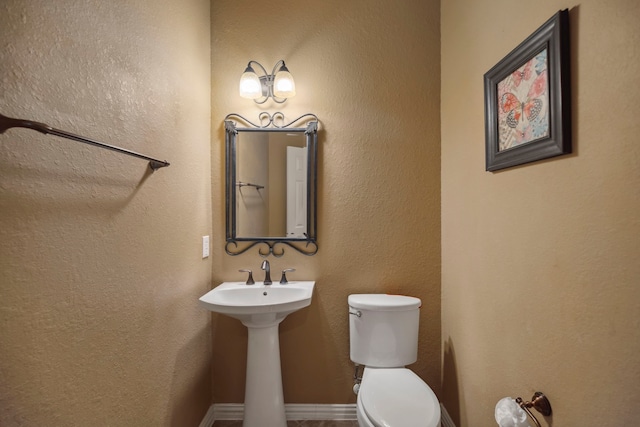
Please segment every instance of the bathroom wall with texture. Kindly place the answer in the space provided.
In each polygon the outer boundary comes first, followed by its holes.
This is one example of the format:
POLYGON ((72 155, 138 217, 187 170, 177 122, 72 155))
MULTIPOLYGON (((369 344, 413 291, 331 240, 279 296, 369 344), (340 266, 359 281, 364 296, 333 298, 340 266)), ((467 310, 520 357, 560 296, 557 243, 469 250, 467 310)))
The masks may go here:
POLYGON ((53 2, 7 0, 0 2, 0 114, 35 121, 169 161, 172 166, 150 173, 145 161, 26 129, 10 129, 0 136, 0 426, 196 426, 210 403, 210 316, 196 305, 197 298, 210 288, 211 261, 201 259, 201 235, 211 234, 210 161, 210 41, 208 0, 107 2, 62 0, 53 2))
MULTIPOLYGON (((234 258, 224 252, 224 116, 234 111, 256 121, 260 111, 282 111, 290 120, 310 111, 320 118, 319 155, 318 254, 310 258, 286 248, 283 258, 270 257, 273 272, 289 267, 298 269, 289 278, 316 280, 316 291, 311 306, 289 316, 280 326, 285 401, 291 403, 355 403, 352 387, 353 368, 349 358, 347 299, 349 294, 386 292, 414 295, 422 299, 418 362, 411 367, 439 393, 440 369, 440 154, 439 137, 440 115, 440 52, 439 1, 404 0, 401 6, 393 2, 374 0, 308 2, 277 0, 258 7, 250 0, 225 0, 212 2, 212 115, 213 285, 226 280, 243 280, 240 268, 252 268, 261 280, 260 257, 255 249, 234 258), (297 95, 282 105, 270 101, 261 106, 238 96, 238 81, 248 61, 254 59, 270 70, 278 60, 284 59, 296 82, 297 95)), ((213 378, 214 402, 243 402, 247 330, 237 321, 223 316, 213 315, 213 378)))
POLYGON ((504 396, 531 398, 536 389, 545 393, 551 401, 553 416, 541 424, 559 426, 627 426, 637 424, 637 403, 640 399, 640 243, 640 149, 637 138, 640 133, 637 75, 640 65, 640 3, 634 0, 564 2, 555 0, 532 2, 501 0, 455 0, 442 2, 442 286, 443 401, 458 426, 494 427, 493 406, 504 396), (569 8, 571 36, 573 154, 493 173, 485 172, 484 149, 483 74, 560 9, 569 8))

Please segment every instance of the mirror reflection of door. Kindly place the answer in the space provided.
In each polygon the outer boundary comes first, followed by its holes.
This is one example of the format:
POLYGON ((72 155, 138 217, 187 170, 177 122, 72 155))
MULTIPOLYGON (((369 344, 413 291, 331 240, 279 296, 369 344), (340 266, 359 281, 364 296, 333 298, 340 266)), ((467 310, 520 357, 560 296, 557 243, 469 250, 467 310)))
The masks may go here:
POLYGON ((307 202, 306 198, 307 180, 307 171, 306 148, 287 146, 287 237, 298 238, 304 238, 307 227, 307 215, 306 210, 307 202))

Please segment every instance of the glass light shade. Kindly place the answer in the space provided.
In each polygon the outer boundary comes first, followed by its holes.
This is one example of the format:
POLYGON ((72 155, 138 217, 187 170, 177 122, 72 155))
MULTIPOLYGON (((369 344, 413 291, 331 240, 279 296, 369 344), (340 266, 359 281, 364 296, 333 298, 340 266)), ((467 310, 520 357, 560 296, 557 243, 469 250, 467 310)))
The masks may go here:
POLYGON ((295 96, 296 93, 295 88, 295 83, 293 78, 284 64, 277 73, 276 73, 273 86, 273 91, 274 95, 280 98, 289 98, 295 96))
POLYGON ((261 82, 254 70, 248 67, 245 71, 241 77, 239 85, 239 92, 241 97, 249 99, 259 99, 262 95, 262 87, 261 82))

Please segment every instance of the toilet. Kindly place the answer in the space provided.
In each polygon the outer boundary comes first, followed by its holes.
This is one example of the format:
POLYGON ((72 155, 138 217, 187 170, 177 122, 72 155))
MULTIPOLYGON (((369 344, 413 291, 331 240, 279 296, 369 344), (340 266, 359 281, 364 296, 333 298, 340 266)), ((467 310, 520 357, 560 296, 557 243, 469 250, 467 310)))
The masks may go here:
POLYGON ((353 387, 358 396, 356 405, 359 427, 439 427, 441 414, 438 400, 431 388, 419 377, 405 366, 414 363, 417 359, 417 353, 420 299, 408 296, 380 294, 354 294, 348 296, 350 341, 350 358, 355 364, 365 366, 361 381, 353 387))

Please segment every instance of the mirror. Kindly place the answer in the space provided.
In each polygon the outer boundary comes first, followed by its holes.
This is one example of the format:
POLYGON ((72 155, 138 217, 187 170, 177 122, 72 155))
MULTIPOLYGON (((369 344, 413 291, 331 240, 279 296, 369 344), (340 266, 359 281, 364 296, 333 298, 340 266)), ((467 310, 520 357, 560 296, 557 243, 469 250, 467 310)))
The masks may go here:
POLYGON ((289 246, 306 255, 314 255, 318 249, 316 238, 316 210, 317 142, 318 120, 314 114, 306 114, 285 125, 283 113, 270 114, 262 112, 257 125, 236 114, 230 114, 225 119, 226 173, 226 252, 230 255, 238 255, 257 245, 264 245, 259 247, 259 254, 264 257, 271 254, 279 258, 285 253, 281 245, 289 246), (236 123, 242 123, 247 127, 239 127, 236 123), (296 123, 305 127, 293 127, 296 123))

